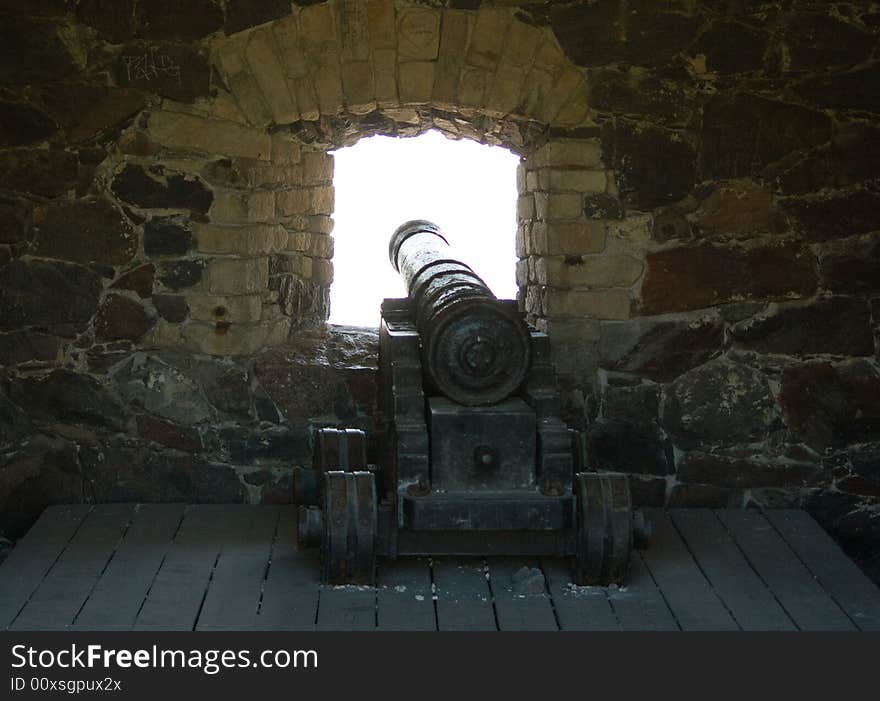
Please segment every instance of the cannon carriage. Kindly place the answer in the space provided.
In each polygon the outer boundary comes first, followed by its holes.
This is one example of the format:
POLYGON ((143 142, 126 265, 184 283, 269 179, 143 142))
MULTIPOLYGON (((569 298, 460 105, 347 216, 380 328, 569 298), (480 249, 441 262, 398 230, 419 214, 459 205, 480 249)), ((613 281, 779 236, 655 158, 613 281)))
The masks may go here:
POLYGON ((379 351, 379 402, 376 432, 371 438, 376 464, 367 462, 367 435, 356 429, 325 428, 315 431, 312 469, 297 469, 294 478, 295 501, 299 504, 299 543, 321 546, 322 581, 332 584, 374 584, 376 556, 499 555, 573 557, 573 580, 580 585, 622 582, 629 564, 635 535, 645 537, 645 523, 634 517, 626 474, 586 470, 582 437, 563 423, 547 336, 529 327, 513 301, 497 299, 472 269, 449 255, 449 245, 436 225, 419 219, 400 226, 391 238, 388 256, 406 284, 409 296, 382 302, 379 351))

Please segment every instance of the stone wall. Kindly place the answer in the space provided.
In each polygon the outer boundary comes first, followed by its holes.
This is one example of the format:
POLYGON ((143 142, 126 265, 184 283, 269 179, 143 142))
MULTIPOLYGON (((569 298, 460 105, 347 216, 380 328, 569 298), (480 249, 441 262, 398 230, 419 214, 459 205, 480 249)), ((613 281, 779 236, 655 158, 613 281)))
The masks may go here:
POLYGON ((84 500, 287 500, 291 466, 309 460, 309 428, 320 423, 371 425, 376 344, 370 333, 324 328, 332 279, 333 149, 374 133, 409 137, 429 129, 506 147, 520 155, 517 246, 519 301, 530 320, 550 336, 571 421, 587 433, 594 466, 633 472, 637 500, 647 504, 767 506, 799 504, 813 512, 870 572, 880 569, 880 253, 878 3, 799 0, 592 0, 588 2, 341 0, 294 2, 275 0, 43 0, 25 4, 0 1, 0 509, 0 530, 15 538, 47 502, 84 500))

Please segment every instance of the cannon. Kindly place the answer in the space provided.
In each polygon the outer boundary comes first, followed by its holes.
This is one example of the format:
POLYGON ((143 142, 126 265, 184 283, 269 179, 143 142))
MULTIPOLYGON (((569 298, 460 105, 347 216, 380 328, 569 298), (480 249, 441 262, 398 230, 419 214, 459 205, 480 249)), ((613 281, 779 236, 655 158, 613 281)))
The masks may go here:
POLYGON ((499 300, 469 266, 450 256, 450 247, 439 228, 429 221, 417 220, 400 225, 389 241, 389 259, 407 286, 407 298, 383 300, 379 333, 378 408, 374 436, 352 428, 325 427, 315 431, 312 467, 294 470, 294 500, 298 505, 298 543, 321 546, 322 581, 332 584, 374 584, 377 557, 495 555, 572 557, 574 582, 581 585, 623 582, 635 542, 647 540, 648 524, 632 508, 628 477, 624 473, 588 471, 582 435, 563 423, 548 337, 528 325, 513 300, 499 300))

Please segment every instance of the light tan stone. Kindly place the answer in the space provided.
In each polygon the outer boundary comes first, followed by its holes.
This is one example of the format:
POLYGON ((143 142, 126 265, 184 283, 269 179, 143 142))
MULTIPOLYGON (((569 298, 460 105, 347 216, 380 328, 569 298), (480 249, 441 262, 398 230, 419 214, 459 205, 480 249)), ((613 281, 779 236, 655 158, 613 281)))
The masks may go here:
POLYGON ((399 64, 398 85, 401 104, 426 104, 431 101, 435 66, 434 62, 410 62, 399 64))
POLYGON ((338 45, 334 15, 335 3, 321 3, 307 6, 302 9, 300 15, 300 27, 302 39, 307 51, 314 54, 319 53, 329 45, 338 45))
POLYGON ((274 122, 278 124, 292 123, 300 118, 296 105, 287 88, 287 80, 275 47, 274 36, 270 28, 262 28, 253 31, 245 50, 245 56, 251 72, 259 87, 274 122))
POLYGON ((401 62, 416 61, 432 61, 436 59, 439 51, 441 14, 438 10, 422 7, 404 7, 397 13, 398 23, 398 57, 401 62))
POLYGON ((314 233, 326 234, 327 235, 331 234, 334 228, 334 220, 329 216, 320 214, 322 215, 312 215, 307 217, 308 225, 308 230, 314 233))
POLYGON ((288 250, 302 253, 309 252, 312 246, 312 242, 313 234, 306 231, 299 231, 295 232, 290 232, 288 239, 288 250))
POLYGON ((517 189, 520 194, 524 192, 527 186, 527 170, 524 162, 520 161, 517 166, 516 176, 517 180, 517 189))
POLYGON ((261 91, 250 71, 244 56, 245 44, 248 36, 244 33, 236 37, 229 39, 220 45, 216 53, 216 61, 223 75, 239 106, 251 125, 260 128, 264 127, 272 121, 269 109, 265 102, 261 91))
POLYGON ((320 117, 320 112, 317 96, 312 78, 308 75, 303 77, 293 78, 288 81, 289 89, 294 96, 303 120, 315 121, 320 117))
POLYGON ((493 71, 500 58, 505 37, 511 21, 511 14, 505 10, 490 8, 481 8, 477 13, 475 25, 468 50, 466 60, 468 64, 488 70, 493 71))
POLYGON ((287 165, 300 163, 302 156, 302 148, 299 142, 290 136, 280 132, 271 135, 272 155, 272 161, 276 164, 283 164, 287 165))
POLYGON ((337 114, 342 110, 344 102, 344 95, 342 85, 341 71, 337 52, 328 50, 320 55, 320 58, 315 60, 312 75, 318 104, 321 114, 328 115, 337 114))
POLYGON ((548 221, 559 221, 579 219, 583 214, 583 196, 579 194, 559 193, 548 193, 539 191, 535 193, 536 215, 538 219, 548 221))
POLYGON ((215 295, 188 295, 186 299, 190 312, 190 318, 201 321, 251 322, 260 320, 262 303, 261 295, 220 296, 215 295))
POLYGON ((544 39, 543 30, 514 19, 509 26, 503 54, 503 61, 520 67, 528 67, 533 63, 538 47, 544 39))
POLYGON ((348 62, 357 62, 366 61, 369 57, 370 47, 368 37, 367 15, 364 0, 337 0, 338 15, 337 15, 342 59, 344 64, 348 62))
POLYGON ((470 107, 483 107, 484 96, 491 77, 489 73, 484 69, 466 65, 462 67, 458 89, 458 103, 463 106, 470 107))
POLYGON ((601 144, 598 139, 554 139, 546 143, 533 154, 527 158, 527 165, 534 168, 565 166, 578 166, 589 169, 597 169, 602 167, 602 155, 601 144))
POLYGON ((543 238, 543 246, 539 240, 536 252, 551 255, 575 255, 601 252, 605 248, 606 226, 604 222, 591 220, 580 222, 559 222, 547 223, 542 230, 543 238))
POLYGON ((215 356, 239 356, 252 355, 266 348, 284 343, 290 331, 290 319, 283 318, 278 320, 259 323, 232 323, 224 322, 210 323, 195 321, 185 324, 182 329, 182 341, 189 350, 215 356))
POLYGON ((582 257, 579 262, 573 264, 566 262, 565 257, 540 257, 535 262, 535 282, 559 288, 581 287, 588 288, 603 288, 630 287, 639 279, 643 271, 643 262, 630 256, 618 255, 596 255, 582 257))
POLYGON ((258 225, 233 227, 229 226, 219 226, 211 224, 195 224, 194 229, 197 247, 200 252, 224 254, 237 254, 245 256, 258 256, 283 250, 287 247, 288 239, 287 231, 282 226, 258 225))
POLYGON ((334 238, 328 235, 314 235, 312 239, 309 251, 309 255, 316 258, 323 258, 332 259, 334 251, 334 238))
POLYGON ((312 280, 317 284, 323 286, 329 285, 333 280, 333 265, 330 260, 316 258, 312 260, 312 280))
POLYGON ((441 33, 435 81, 432 94, 434 103, 453 105, 456 101, 460 74, 474 22, 473 13, 456 10, 444 10, 442 14, 441 33))
POLYGON ((574 95, 570 99, 561 109, 555 117, 554 122, 561 127, 570 128, 585 126, 596 126, 591 117, 591 113, 586 92, 581 90, 576 90, 574 95))
POLYGON ((553 343, 561 345, 574 346, 593 343, 599 341, 601 332, 601 323, 595 320, 583 319, 551 318, 541 319, 536 325, 539 330, 547 334, 553 343))
POLYGON ((246 125, 248 121, 246 116, 238 105, 235 99, 231 93, 216 86, 211 98, 200 98, 199 106, 206 115, 212 118, 224 121, 231 121, 246 125))
POLYGON ((232 156, 241 156, 264 160, 268 160, 271 152, 269 136, 262 132, 244 127, 238 123, 206 119, 201 117, 175 112, 160 111, 150 114, 148 124, 148 135, 154 142, 170 148, 189 149, 232 156))
POLYGON ((274 220, 275 208, 275 200, 274 193, 267 191, 253 191, 249 192, 231 191, 221 191, 214 194, 214 199, 209 214, 211 221, 221 223, 247 223, 270 222, 274 220))
POLYGON ((554 74, 540 68, 535 67, 524 77, 517 113, 530 117, 536 118, 539 110, 552 90, 555 81, 554 74))
POLYGON ((497 114, 501 116, 516 112, 522 87, 523 76, 521 67, 506 63, 501 63, 498 68, 494 77, 489 86, 485 107, 488 112, 497 114))
POLYGON ((554 34, 551 29, 547 28, 542 30, 543 38, 535 55, 534 62, 535 67, 545 70, 552 73, 567 63, 565 55, 558 43, 554 34))
POLYGON ((365 7, 369 41, 370 47, 382 49, 394 48, 396 44, 396 28, 394 0, 366 0, 365 7))
POLYGON ((535 218, 535 205, 534 196, 531 194, 520 195, 517 201, 517 217, 519 221, 531 220, 535 218))
POLYGON ((599 290, 583 290, 579 289, 563 290, 548 288, 544 297, 544 312, 550 316, 563 316, 584 317, 596 319, 619 320, 627 320, 630 316, 630 299, 628 291, 621 289, 599 290))
POLYGON ((582 70, 573 66, 569 66, 563 70, 552 90, 543 102, 537 113, 540 120, 546 123, 551 124, 564 105, 577 93, 586 93, 586 82, 582 70))
POLYGON ((377 104, 381 107, 393 106, 399 104, 397 85, 397 58, 395 49, 376 49, 373 54, 373 61, 374 85, 377 104))
POLYGON ((342 83, 348 110, 354 114, 366 114, 374 110, 377 106, 372 67, 368 61, 344 62, 341 67, 342 83))
POLYGON ((333 185, 325 185, 311 188, 311 203, 310 212, 317 214, 332 214, 334 207, 334 197, 335 191, 333 185))
POLYGON ((515 278, 516 284, 520 287, 524 287, 528 284, 529 278, 529 260, 525 259, 521 259, 516 262, 515 278))
POLYGON ((311 205, 311 193, 309 188, 302 187, 293 189, 276 192, 276 213, 280 216, 289 216, 309 213, 311 205))
POLYGON ((334 163, 333 155, 322 151, 307 151, 303 151, 303 181, 307 184, 312 184, 332 182, 333 177, 334 163))
POLYGON ((308 74, 308 62, 303 51, 303 43, 298 24, 298 17, 290 16, 273 23, 272 27, 281 59, 287 74, 290 78, 301 77, 308 74))
POLYGON ((543 169, 536 172, 538 189, 549 191, 572 191, 585 193, 594 192, 605 192, 607 184, 607 177, 605 171, 597 170, 569 169, 543 169))
POLYGON ((228 258, 217 258, 209 261, 206 272, 207 288, 211 293, 228 294, 251 294, 263 292, 268 284, 268 257, 242 259, 228 258))

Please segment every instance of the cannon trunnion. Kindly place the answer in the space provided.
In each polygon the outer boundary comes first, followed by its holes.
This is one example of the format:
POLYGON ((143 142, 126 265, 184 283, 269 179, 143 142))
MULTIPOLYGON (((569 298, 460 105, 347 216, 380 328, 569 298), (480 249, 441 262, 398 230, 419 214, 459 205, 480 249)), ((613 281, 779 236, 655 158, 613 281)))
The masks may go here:
POLYGON ((379 359, 379 402, 376 434, 370 437, 377 464, 367 463, 367 438, 361 430, 328 428, 316 430, 312 469, 297 469, 294 478, 295 501, 299 504, 299 542, 321 546, 323 580, 327 583, 373 584, 376 556, 435 555, 494 555, 573 556, 576 584, 607 584, 624 580, 634 541, 634 521, 627 475, 585 471, 582 440, 562 422, 547 336, 528 327, 512 301, 498 300, 469 267, 449 256, 448 246, 439 229, 429 221, 411 221, 398 228, 390 241, 389 256, 406 283, 409 297, 382 302, 379 359))

